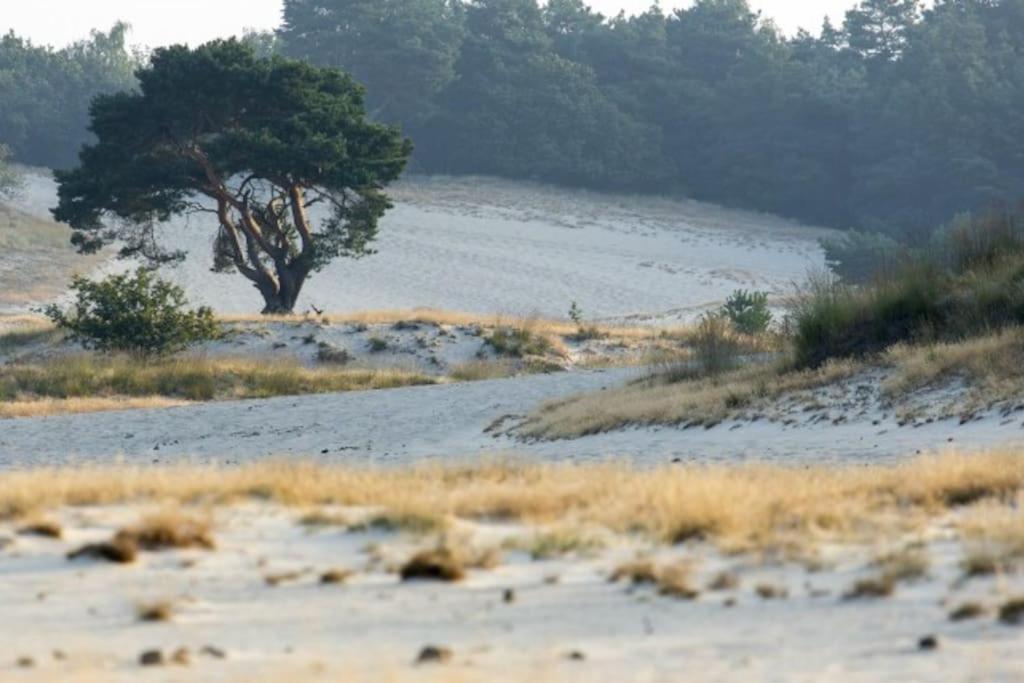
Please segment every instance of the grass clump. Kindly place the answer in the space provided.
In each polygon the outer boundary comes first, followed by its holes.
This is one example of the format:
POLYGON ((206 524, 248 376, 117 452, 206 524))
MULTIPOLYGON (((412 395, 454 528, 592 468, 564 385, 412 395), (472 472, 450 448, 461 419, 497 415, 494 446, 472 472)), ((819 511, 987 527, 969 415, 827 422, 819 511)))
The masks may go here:
POLYGON ((999 620, 1003 623, 1009 625, 1019 625, 1024 623, 1024 596, 1020 596, 1009 600, 999 607, 999 620))
POLYGON ((460 581, 466 577, 466 569, 465 565, 450 548, 441 547, 419 552, 412 556, 400 569, 400 576, 403 581, 418 580, 429 580, 449 582, 460 581))
POLYGON ((516 358, 523 358, 529 356, 543 356, 552 352, 554 348, 550 338, 536 330, 534 325, 528 321, 515 325, 501 325, 492 330, 484 341, 499 355, 516 358))
POLYGON ((165 622, 169 621, 173 618, 175 611, 175 606, 173 602, 168 600, 160 600, 155 602, 144 602, 136 605, 136 615, 139 621, 148 622, 165 622))
POLYGON ((184 513, 175 509, 168 509, 142 518, 136 525, 120 530, 115 537, 145 550, 155 551, 173 549, 197 548, 211 550, 216 547, 212 534, 212 523, 208 517, 184 513))
POLYGON ((21 535, 36 536, 54 539, 61 539, 63 536, 63 528, 58 522, 51 520, 41 519, 28 522, 20 527, 17 532, 21 535))
POLYGON ((979 603, 973 602, 968 602, 961 605, 952 610, 949 614, 950 621, 964 621, 979 618, 985 616, 987 612, 984 606, 979 603))

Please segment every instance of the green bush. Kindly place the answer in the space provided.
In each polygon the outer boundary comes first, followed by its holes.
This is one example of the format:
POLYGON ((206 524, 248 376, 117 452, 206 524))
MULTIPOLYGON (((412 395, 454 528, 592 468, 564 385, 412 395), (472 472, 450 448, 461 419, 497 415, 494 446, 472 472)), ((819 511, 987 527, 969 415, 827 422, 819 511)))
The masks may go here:
POLYGON ((72 338, 86 347, 103 351, 125 351, 147 355, 158 355, 178 351, 198 342, 219 337, 219 328, 211 310, 205 307, 194 310, 186 310, 187 302, 182 289, 158 278, 151 272, 141 268, 132 274, 115 275, 98 282, 81 277, 74 278, 71 289, 76 298, 69 311, 65 311, 56 305, 49 305, 44 312, 57 326, 70 332, 72 338))
POLYGON ((543 356, 552 350, 551 341, 545 336, 534 331, 528 323, 517 326, 503 326, 496 329, 486 338, 486 342, 498 355, 517 358, 522 358, 528 356, 543 356))
POLYGON ((768 329, 773 317, 768 307, 768 294, 763 292, 749 292, 745 290, 736 290, 729 296, 721 310, 721 314, 727 318, 738 331, 744 334, 753 335, 763 333, 768 329))
POLYGON ((909 252, 906 247, 885 234, 854 231, 850 231, 839 237, 820 240, 825 256, 826 263, 837 276, 847 283, 863 283, 871 281, 875 277, 892 271, 901 257, 909 252))

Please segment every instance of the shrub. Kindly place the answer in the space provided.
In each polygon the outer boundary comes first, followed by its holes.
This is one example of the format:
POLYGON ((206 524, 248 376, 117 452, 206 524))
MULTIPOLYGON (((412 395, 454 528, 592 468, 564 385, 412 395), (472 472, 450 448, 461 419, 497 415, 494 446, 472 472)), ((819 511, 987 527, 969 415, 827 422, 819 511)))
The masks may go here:
POLYGON ((881 351, 898 342, 931 335, 949 319, 947 294, 950 288, 947 277, 935 268, 927 265, 906 266, 899 275, 866 288, 858 288, 842 283, 830 272, 813 275, 790 311, 796 363, 802 367, 818 367, 831 358, 861 356, 881 351))
POLYGON ((543 335, 534 331, 528 323, 517 326, 503 326, 496 329, 487 337, 486 342, 500 355, 518 358, 529 356, 543 356, 552 350, 552 345, 549 339, 543 335))
POLYGON ((886 234, 850 231, 837 238, 825 239, 819 241, 825 253, 826 264, 842 281, 850 283, 865 283, 880 275, 891 271, 898 262, 899 254, 905 254, 907 248, 886 234))
POLYGON ((729 296, 721 310, 721 314, 725 316, 739 332, 750 335, 759 334, 765 332, 770 324, 773 316, 768 307, 768 294, 763 292, 749 292, 745 290, 736 290, 729 296))
POLYGON ((160 279, 150 272, 141 268, 133 274, 115 275, 98 282, 81 277, 74 277, 71 289, 76 296, 71 310, 66 312, 56 305, 49 305, 44 312, 57 326, 70 332, 73 338, 84 346, 104 351, 118 350, 141 353, 147 355, 164 354, 180 350, 192 344, 219 336, 219 328, 209 308, 186 310, 187 301, 181 288, 160 279))

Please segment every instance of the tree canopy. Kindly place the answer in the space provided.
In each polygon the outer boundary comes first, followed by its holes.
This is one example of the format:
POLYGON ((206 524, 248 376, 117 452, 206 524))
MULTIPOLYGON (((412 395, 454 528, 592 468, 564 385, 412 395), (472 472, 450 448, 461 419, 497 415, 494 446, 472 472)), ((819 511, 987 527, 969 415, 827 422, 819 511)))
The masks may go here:
POLYGON ((363 89, 346 73, 280 57, 259 58, 250 44, 233 40, 213 42, 192 50, 181 45, 155 51, 148 66, 137 71, 138 91, 101 96, 92 104, 90 129, 98 141, 82 149, 78 168, 57 173, 60 202, 53 215, 75 229, 73 241, 83 252, 94 251, 114 239, 126 244, 122 253, 161 262, 181 256, 162 250, 153 226, 177 214, 192 212, 210 216, 217 230, 213 266, 220 271, 237 271, 252 282, 264 298, 266 313, 291 312, 306 278, 337 257, 366 255, 376 234, 378 219, 390 206, 382 188, 401 174, 412 147, 395 129, 366 119, 363 89), (313 210, 325 217, 317 223, 313 210))

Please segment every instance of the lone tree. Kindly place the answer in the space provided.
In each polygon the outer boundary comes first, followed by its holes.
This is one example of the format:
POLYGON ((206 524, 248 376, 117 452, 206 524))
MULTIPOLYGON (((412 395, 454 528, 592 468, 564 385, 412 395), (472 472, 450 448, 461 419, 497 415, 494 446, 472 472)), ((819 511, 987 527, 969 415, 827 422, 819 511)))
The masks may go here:
POLYGON ((267 314, 292 312, 306 278, 336 258, 366 256, 377 231, 378 220, 391 205, 382 189, 402 173, 413 147, 395 128, 373 123, 366 118, 363 89, 344 72, 278 57, 258 58, 251 46, 233 39, 208 43, 194 50, 180 45, 155 51, 149 66, 138 70, 139 91, 98 97, 91 108, 91 130, 99 140, 82 148, 79 168, 57 173, 60 200, 53 216, 74 228, 73 242, 82 253, 91 253, 114 241, 123 245, 121 255, 142 257, 155 265, 184 257, 160 247, 153 227, 177 215, 193 213, 215 215, 217 231, 213 244, 214 271, 242 273, 262 293, 267 314))

